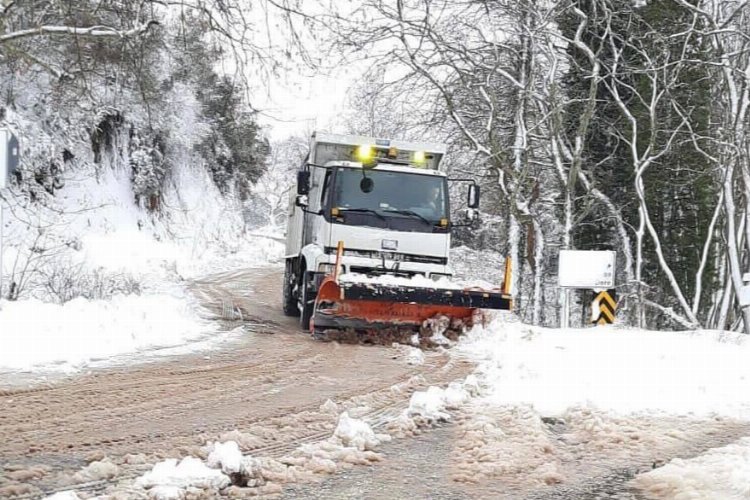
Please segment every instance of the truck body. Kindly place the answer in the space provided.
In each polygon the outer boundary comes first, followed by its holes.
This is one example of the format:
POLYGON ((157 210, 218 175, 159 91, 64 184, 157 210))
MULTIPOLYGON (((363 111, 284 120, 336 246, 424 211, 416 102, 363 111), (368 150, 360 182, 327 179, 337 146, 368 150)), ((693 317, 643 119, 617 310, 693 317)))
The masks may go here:
MULTIPOLYGON (((435 280, 450 279, 453 273, 449 264, 451 228, 448 177, 438 169, 446 150, 445 145, 322 133, 313 133, 309 154, 298 174, 297 190, 290 196, 285 258, 284 309, 287 314, 301 316, 301 326, 308 329, 321 285, 326 277, 333 274, 354 273, 370 276, 386 275, 405 278, 422 277, 435 280), (343 247, 336 259, 340 241, 343 247)), ((476 207, 478 203, 478 189, 472 182, 469 189, 469 207, 476 207)))

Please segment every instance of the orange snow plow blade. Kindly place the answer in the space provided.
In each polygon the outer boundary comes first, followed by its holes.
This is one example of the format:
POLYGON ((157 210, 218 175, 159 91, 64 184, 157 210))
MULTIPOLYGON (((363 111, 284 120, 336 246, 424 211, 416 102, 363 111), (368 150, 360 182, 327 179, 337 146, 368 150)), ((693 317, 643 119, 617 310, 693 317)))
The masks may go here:
POLYGON ((423 325, 433 318, 440 317, 448 318, 451 325, 471 326, 475 311, 482 309, 511 310, 513 301, 510 294, 511 266, 510 258, 506 258, 503 290, 437 288, 403 285, 341 281, 339 277, 344 247, 340 240, 337 249, 336 262, 333 273, 325 277, 318 288, 310 328, 314 335, 324 338, 330 330, 346 331, 386 340, 390 337, 399 338, 400 334, 418 331, 423 334, 423 325))
POLYGON ((453 289, 387 285, 352 282, 340 282, 333 276, 327 276, 319 288, 312 320, 311 331, 320 332, 330 329, 376 330, 397 328, 418 330, 424 322, 437 316, 443 316, 470 324, 475 311, 479 309, 492 309, 509 310, 512 305, 511 297, 499 291, 489 291, 473 289, 453 289))

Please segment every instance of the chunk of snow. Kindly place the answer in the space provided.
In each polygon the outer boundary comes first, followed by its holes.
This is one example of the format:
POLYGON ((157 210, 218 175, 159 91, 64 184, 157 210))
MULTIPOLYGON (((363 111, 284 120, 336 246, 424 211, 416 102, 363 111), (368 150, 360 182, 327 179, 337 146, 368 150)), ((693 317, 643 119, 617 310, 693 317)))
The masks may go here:
POLYGON ((187 497, 185 489, 175 486, 156 486, 149 490, 149 498, 156 500, 182 500, 187 497))
POLYGON ((425 391, 416 391, 412 394, 407 412, 409 416, 420 416, 432 420, 450 420, 450 415, 445 411, 444 391, 437 387, 431 386, 425 391))
POLYGON ((102 479, 110 479, 117 476, 120 472, 119 467, 107 459, 99 461, 95 461, 82 468, 82 469, 74 474, 73 479, 78 483, 101 480, 102 479))
POLYGON ((448 316, 440 315, 428 319, 423 322, 423 328, 424 328, 431 332, 430 340, 434 345, 447 346, 451 345, 452 343, 444 334, 450 326, 451 320, 448 316))
POLYGON ((229 441, 222 443, 213 443, 211 451, 208 456, 207 461, 208 466, 214 468, 219 468, 224 472, 228 474, 241 472, 242 468, 242 462, 243 456, 238 444, 234 441, 229 441))
POLYGON ((139 477, 136 481, 137 485, 147 489, 159 486, 165 486, 181 488, 193 487, 219 489, 226 487, 230 484, 230 479, 220 471, 206 466, 200 459, 193 457, 186 457, 179 462, 175 459, 169 459, 155 464, 152 470, 139 477))
POLYGON ((43 500, 81 500, 79 495, 75 491, 71 490, 67 490, 58 492, 44 498, 43 500))
POLYGON ((479 395, 480 391, 480 385, 478 377, 473 374, 469 374, 465 379, 463 383, 463 387, 470 395, 475 396, 479 395))
POLYGON ((407 364, 412 365, 420 365, 424 364, 425 360, 425 356, 422 350, 418 348, 412 347, 408 351, 406 355, 406 360, 407 364))
POLYGON ((343 412, 339 418, 338 424, 334 432, 334 437, 339 438, 344 446, 356 448, 362 451, 367 450, 372 450, 381 443, 381 440, 367 423, 362 420, 351 418, 347 412, 343 412))
POLYGON ((339 410, 339 405, 330 399, 327 399, 325 403, 324 403, 320 406, 320 410, 323 412, 328 413, 338 414, 339 410))
POLYGON ((455 382, 451 382, 447 388, 443 392, 443 400, 446 408, 451 409, 456 409, 468 401, 470 397, 469 393, 463 388, 461 383, 455 382))
POLYGON ((452 382, 445 389, 431 385, 426 391, 416 391, 412 394, 409 405, 406 411, 407 415, 413 417, 418 416, 432 421, 445 420, 450 420, 451 416, 446 410, 456 409, 460 407, 470 399, 471 395, 467 388, 471 389, 474 383, 474 377, 468 383, 452 382))

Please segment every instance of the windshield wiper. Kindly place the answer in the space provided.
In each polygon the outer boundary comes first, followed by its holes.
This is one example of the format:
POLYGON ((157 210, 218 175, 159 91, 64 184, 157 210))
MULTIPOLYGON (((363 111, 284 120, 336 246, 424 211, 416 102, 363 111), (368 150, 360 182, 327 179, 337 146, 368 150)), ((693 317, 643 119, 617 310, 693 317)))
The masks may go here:
POLYGON ((379 212, 373 209, 363 208, 346 208, 338 207, 340 212, 350 212, 367 213, 371 213, 375 215, 384 221, 387 221, 387 218, 379 212))
POLYGON ((423 216, 411 210, 393 209, 389 209, 385 211, 399 214, 404 215, 416 217, 423 221, 425 223, 430 225, 434 225, 434 222, 429 220, 423 216))

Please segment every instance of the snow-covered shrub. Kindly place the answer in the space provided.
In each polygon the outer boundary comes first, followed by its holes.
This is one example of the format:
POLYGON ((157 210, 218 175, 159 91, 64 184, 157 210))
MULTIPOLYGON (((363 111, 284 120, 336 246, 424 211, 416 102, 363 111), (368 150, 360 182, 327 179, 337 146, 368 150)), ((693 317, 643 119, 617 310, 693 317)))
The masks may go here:
POLYGON ((47 270, 40 271, 40 284, 46 294, 42 298, 46 301, 62 304, 79 297, 91 300, 105 300, 119 294, 125 295, 141 293, 141 284, 137 279, 127 273, 113 273, 100 269, 88 270, 82 265, 69 264, 59 264, 47 270))

